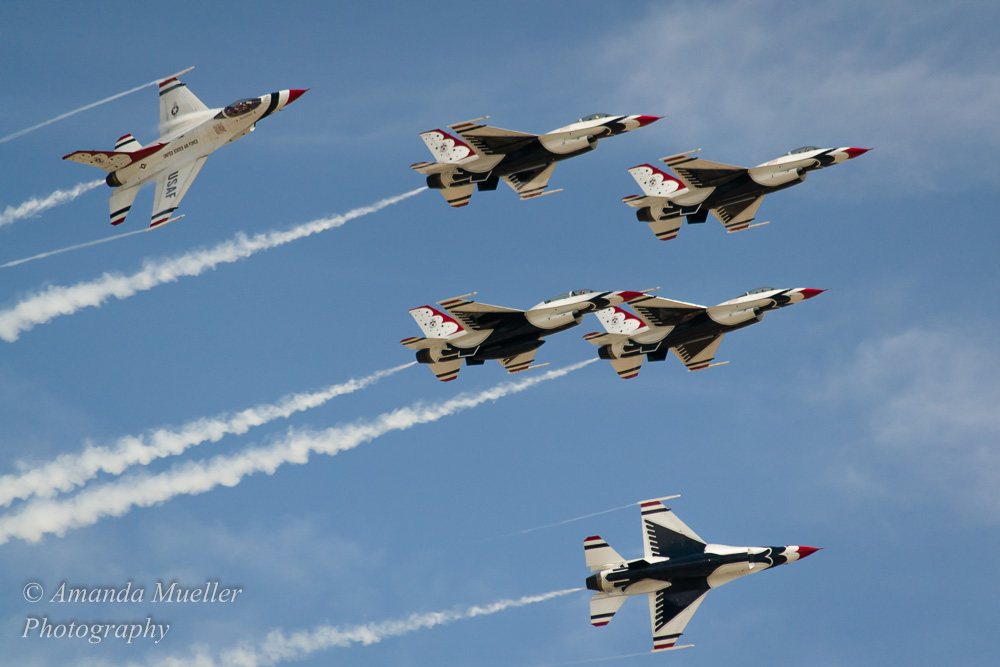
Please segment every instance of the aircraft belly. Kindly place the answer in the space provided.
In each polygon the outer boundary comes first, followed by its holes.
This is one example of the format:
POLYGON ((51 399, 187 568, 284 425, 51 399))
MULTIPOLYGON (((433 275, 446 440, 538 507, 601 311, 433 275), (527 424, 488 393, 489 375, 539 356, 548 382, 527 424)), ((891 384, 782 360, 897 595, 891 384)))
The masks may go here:
POLYGON ((668 581, 649 579, 643 579, 627 586, 624 592, 627 596, 652 593, 670 587, 672 584, 668 581))
POLYGON ((501 176, 513 174, 535 169, 540 169, 551 163, 566 159, 580 153, 566 154, 557 154, 545 149, 537 140, 531 142, 528 146, 506 155, 501 163, 496 168, 497 174, 501 176))
POLYGON ((716 588, 744 576, 767 568, 761 564, 756 564, 747 562, 725 564, 719 567, 707 578, 708 585, 712 588, 716 588))
POLYGON ((477 359, 489 360, 509 358, 538 348, 546 342, 540 338, 522 338, 518 339, 507 339, 479 347, 474 356, 477 359))
POLYGON ((749 323, 733 326, 721 325, 705 315, 700 315, 693 321, 678 325, 663 339, 663 343, 669 347, 673 347, 716 337, 743 326, 747 326, 749 323))

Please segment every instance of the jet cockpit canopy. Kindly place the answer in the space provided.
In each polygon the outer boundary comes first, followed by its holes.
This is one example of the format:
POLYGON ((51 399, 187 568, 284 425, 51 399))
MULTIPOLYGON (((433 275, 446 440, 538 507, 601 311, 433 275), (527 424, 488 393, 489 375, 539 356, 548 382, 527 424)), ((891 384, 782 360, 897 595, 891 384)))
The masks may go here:
POLYGON ((225 107, 223 113, 225 117, 231 118, 246 114, 258 107, 261 103, 261 98, 245 98, 237 101, 225 107))
POLYGON ((803 146, 790 151, 784 155, 787 156, 809 152, 819 150, 821 150, 820 147, 812 146, 803 146))
POLYGON ((571 297, 583 295, 588 294, 597 293, 593 290, 584 289, 580 290, 576 290, 561 294, 558 295, 545 300, 543 303, 549 303, 560 300, 566 299, 571 297))
POLYGON ((747 296, 764 293, 766 292, 775 291, 776 288, 772 287, 761 287, 754 289, 747 292, 741 296, 747 296))

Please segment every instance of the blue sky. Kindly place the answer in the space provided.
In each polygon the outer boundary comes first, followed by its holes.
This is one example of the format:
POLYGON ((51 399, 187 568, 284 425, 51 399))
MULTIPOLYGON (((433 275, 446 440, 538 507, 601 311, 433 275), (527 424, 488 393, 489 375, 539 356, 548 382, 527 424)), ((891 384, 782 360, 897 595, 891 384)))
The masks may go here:
MULTIPOLYGON (((582 538, 599 533, 626 557, 641 554, 638 511, 634 508, 521 535, 520 530, 680 492, 672 506, 703 538, 727 544, 807 544, 826 550, 793 567, 742 580, 710 595, 683 637, 697 648, 652 657, 645 599, 631 599, 606 629, 589 626, 585 591, 372 643, 319 650, 290 664, 523 665, 527 667, 641 653, 613 663, 643 665, 807 660, 814 665, 990 664, 1000 585, 990 554, 1000 547, 1000 353, 996 352, 999 229, 991 218, 1000 172, 998 10, 984 3, 512 3, 432 7, 395 3, 5 3, 0 8, 1 137, 192 65, 187 86, 211 107, 285 88, 311 88, 299 101, 212 157, 183 202, 184 220, 152 233, 0 269, 0 314, 29 302, 46 287, 96 281, 215 246, 240 234, 271 232, 347 212, 424 184, 410 164, 429 158, 418 132, 489 114, 497 127, 542 133, 594 112, 666 115, 653 126, 603 142, 594 153, 558 165, 550 185, 566 191, 536 201, 520 202, 506 187, 450 211, 438 193, 424 192, 346 225, 123 298, 58 317, 0 343, 0 477, 100 446, 247 410, 413 361, 399 339, 419 333, 407 309, 477 290, 485 303, 524 308, 569 289, 660 289, 660 296, 713 305, 759 286, 829 288, 819 297, 726 338, 717 357, 733 363, 690 375, 674 358, 621 382, 604 361, 336 454, 226 480, 196 495, 170 493, 206 473, 401 408, 476 395, 523 376, 507 378, 499 364, 464 369, 455 383, 439 384, 425 367, 411 367, 313 408, 114 474, 100 471, 81 489, 54 497, 62 505, 16 500, 0 510, 1 528, 32 506, 40 513, 31 525, 64 525, 35 541, 12 536, 0 546, 0 650, 19 664, 184 664, 193 654, 235 665, 232 649, 257 645, 273 630, 341 629, 583 586, 582 538), (772 225, 727 236, 718 223, 682 228, 677 240, 661 244, 619 198, 639 191, 625 169, 700 147, 706 159, 750 166, 802 145, 877 147, 848 164, 816 173, 800 186, 766 199, 758 216, 772 225), (242 586, 240 600, 229 607, 28 603, 21 596, 26 583, 122 587, 128 580, 149 590, 160 580, 242 586), (172 624, 161 644, 21 638, 27 615, 47 615, 53 622, 133 622, 150 616, 172 624), (120 515, 60 524, 70 511, 119 508, 120 515)), ((145 89, 0 144, 0 211, 102 175, 58 158, 74 150, 108 148, 129 131, 144 145, 157 137, 155 88, 145 89)), ((0 226, 0 263, 145 227, 153 196, 151 187, 119 230, 108 226, 104 185, 36 216, 0 226)), ((537 355, 552 371, 595 355, 582 337, 597 320, 550 339, 537 355)))

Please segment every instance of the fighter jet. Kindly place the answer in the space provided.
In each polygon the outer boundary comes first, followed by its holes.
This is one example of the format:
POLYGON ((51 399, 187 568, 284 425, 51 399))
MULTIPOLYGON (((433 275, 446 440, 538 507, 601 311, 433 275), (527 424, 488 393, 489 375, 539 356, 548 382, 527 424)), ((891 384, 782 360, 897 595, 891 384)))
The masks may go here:
POLYGON ((615 116, 607 114, 594 114, 546 134, 538 135, 517 132, 479 124, 485 117, 449 126, 457 137, 439 128, 419 134, 437 162, 417 162, 410 167, 427 176, 427 187, 441 191, 450 206, 457 208, 467 205, 476 186, 481 191, 495 190, 501 178, 524 200, 561 191, 544 192, 555 167, 555 163, 593 150, 600 139, 616 135, 648 125, 660 118, 653 116, 615 116))
POLYGON ((711 307, 650 296, 645 294, 630 301, 630 305, 639 313, 639 317, 619 307, 609 307, 596 313, 605 328, 605 333, 588 333, 583 337, 590 343, 600 346, 598 352, 600 358, 609 360, 621 379, 636 378, 645 357, 650 361, 664 361, 668 351, 673 352, 691 372, 729 363, 712 363, 720 342, 726 333, 760 322, 764 313, 812 298, 825 290, 804 288, 784 289, 763 287, 747 292, 739 297, 711 307))
POLYGON ((484 364, 486 360, 497 359, 511 374, 546 365, 531 366, 537 349, 545 342, 543 337, 580 325, 584 314, 622 303, 641 296, 642 292, 598 292, 586 289, 573 291, 550 298, 526 311, 484 304, 466 300, 473 293, 439 302, 445 313, 427 304, 409 311, 426 337, 410 337, 399 341, 402 345, 417 351, 416 358, 419 363, 427 364, 438 379, 446 382, 456 379, 463 362, 471 366, 484 364))
POLYGON ((79 151, 66 155, 63 159, 98 167, 107 172, 106 182, 113 190, 110 202, 110 222, 116 226, 125 220, 141 185, 155 179, 156 191, 150 228, 166 224, 180 218, 171 218, 210 154, 219 148, 252 132, 258 121, 293 102, 306 91, 301 89, 284 90, 257 97, 241 99, 221 109, 208 109, 177 77, 194 68, 190 68, 159 82, 160 136, 155 143, 144 147, 129 133, 119 138, 113 151, 79 151))
POLYGON ((848 160, 863 154, 871 149, 845 147, 827 149, 808 146, 793 150, 778 158, 749 169, 695 158, 688 156, 701 148, 661 159, 674 171, 675 177, 647 163, 628 169, 645 194, 623 197, 623 202, 637 209, 637 219, 647 223, 659 240, 670 240, 676 237, 683 219, 692 224, 705 222, 710 211, 731 233, 769 223, 751 224, 765 195, 803 182, 809 172, 848 160))
POLYGON ((586 578, 586 589, 596 591, 590 602, 591 623, 595 626, 606 626, 628 596, 648 593, 654 652, 691 647, 674 645, 710 590, 743 576, 804 558, 814 553, 818 548, 803 546, 738 547, 706 543, 661 502, 677 496, 640 502, 644 553, 644 558, 626 561, 598 535, 584 539, 586 564, 594 574, 586 578))

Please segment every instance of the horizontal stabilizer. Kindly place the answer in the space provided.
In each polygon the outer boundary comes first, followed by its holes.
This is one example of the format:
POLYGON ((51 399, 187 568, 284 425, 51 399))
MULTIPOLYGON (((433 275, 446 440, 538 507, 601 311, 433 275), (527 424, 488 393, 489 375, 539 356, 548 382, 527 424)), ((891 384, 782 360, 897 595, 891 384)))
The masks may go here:
POLYGON ((611 568, 625 564, 625 559, 623 558, 599 536, 591 536, 584 540, 585 557, 587 566, 593 572, 611 568))
POLYGON ((629 339, 627 334, 613 334, 605 332, 590 332, 583 336, 584 340, 594 345, 601 346, 607 344, 611 344, 629 339))
POLYGON ((631 379, 637 376, 645 358, 643 355, 638 355, 619 359, 614 359, 609 361, 621 379, 631 379))
POLYGON ((432 363, 430 365, 430 369, 440 381, 447 382, 455 379, 459 372, 463 363, 461 359, 432 363))
POLYGON ((597 593, 591 598, 590 607, 591 624, 597 627, 606 626, 615 614, 620 608, 628 596, 620 594, 597 593))
POLYGON ((110 221, 112 225, 116 225, 120 224, 125 220, 138 193, 140 187, 136 186, 127 188, 116 188, 112 190, 112 195, 110 199, 110 221))

